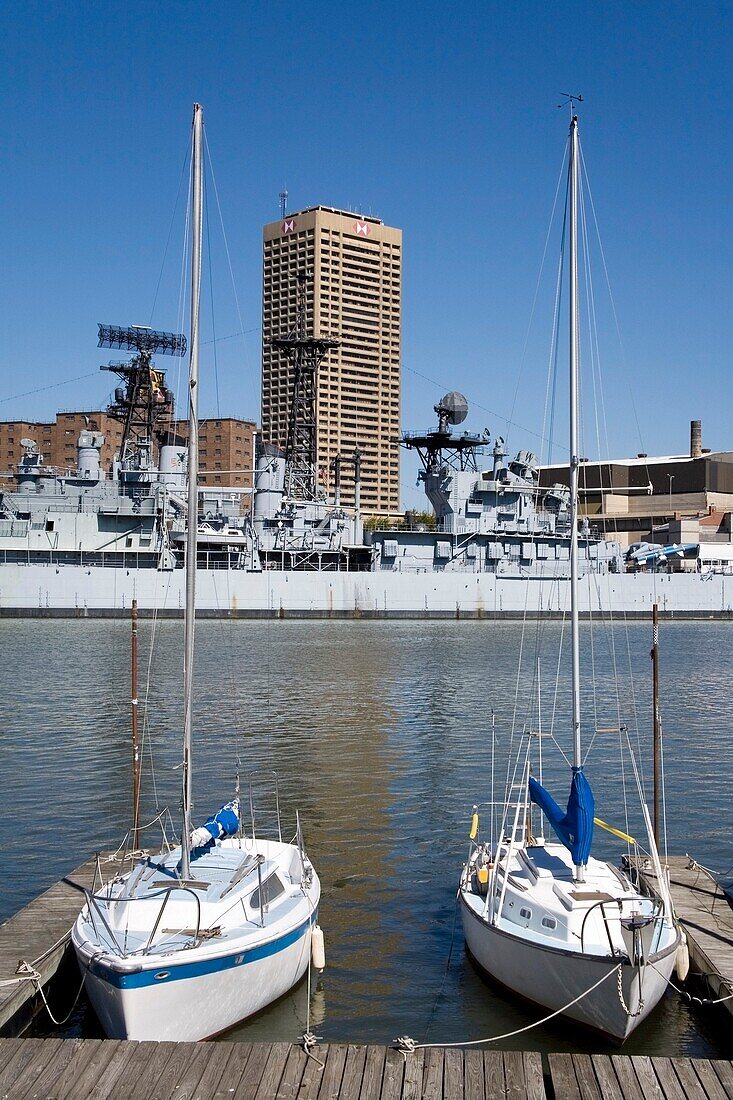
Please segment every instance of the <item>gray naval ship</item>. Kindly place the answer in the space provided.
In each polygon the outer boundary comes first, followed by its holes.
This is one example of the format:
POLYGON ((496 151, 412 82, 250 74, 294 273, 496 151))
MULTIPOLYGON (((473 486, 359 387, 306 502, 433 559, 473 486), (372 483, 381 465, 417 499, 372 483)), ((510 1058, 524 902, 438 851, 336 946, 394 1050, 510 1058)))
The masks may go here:
MULTIPOLYGON (((357 510, 351 513, 340 506, 338 487, 332 503, 319 491, 309 500, 291 495, 286 455, 272 443, 258 445, 253 491, 203 488, 199 507, 197 606, 201 614, 296 617, 512 617, 565 614, 569 597, 569 490, 562 484, 541 488, 536 457, 525 449, 509 459, 502 439, 456 430, 468 413, 466 398, 452 392, 436 406, 437 424, 428 431, 404 434, 400 442, 420 455, 420 479, 435 517, 433 524, 414 523, 366 532, 358 507, 358 460, 356 464, 357 510)), ((128 613, 134 598, 143 612, 178 616, 184 604, 186 442, 163 428, 154 410, 166 401, 163 372, 155 369, 142 338, 136 338, 134 360, 111 366, 123 380, 108 411, 125 422, 122 443, 110 477, 99 461, 104 435, 92 424, 78 436, 76 470, 49 469, 33 440, 28 439, 12 485, 0 498, 0 615, 111 615, 128 613)), ((733 605, 733 575, 648 569, 630 571, 618 544, 596 535, 585 520, 580 534, 580 609, 585 614, 613 611, 646 617, 655 601, 663 613, 730 617, 733 605)), ((128 346, 129 330, 110 330, 111 346, 128 346)))

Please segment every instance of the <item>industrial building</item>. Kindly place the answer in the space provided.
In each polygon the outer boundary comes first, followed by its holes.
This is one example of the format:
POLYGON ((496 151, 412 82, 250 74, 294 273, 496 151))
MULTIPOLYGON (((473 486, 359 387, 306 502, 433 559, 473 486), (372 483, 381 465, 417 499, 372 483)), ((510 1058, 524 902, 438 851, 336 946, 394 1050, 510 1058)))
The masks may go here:
POLYGON ((312 461, 317 482, 331 501, 335 498, 334 460, 342 456, 340 502, 353 508, 355 501, 354 453, 358 451, 361 474, 360 506, 364 513, 391 514, 399 511, 399 456, 401 369, 402 232, 373 217, 358 215, 321 205, 284 215, 263 228, 263 279, 262 440, 287 450, 289 439, 313 419, 312 461), (311 347, 312 395, 299 399, 296 393, 295 337, 302 343, 320 341, 319 348, 311 347), (297 400, 301 401, 299 426, 294 427, 292 413, 297 400))
MULTIPOLYGON (((733 507, 733 451, 713 451, 702 447, 702 427, 700 421, 692 421, 689 453, 657 457, 642 454, 630 459, 595 461, 582 460, 580 468, 580 512, 589 517, 593 527, 627 546, 636 542, 668 543, 731 542, 730 514, 733 507)), ((547 487, 557 483, 569 485, 568 466, 547 466, 540 469, 540 485, 547 487)))

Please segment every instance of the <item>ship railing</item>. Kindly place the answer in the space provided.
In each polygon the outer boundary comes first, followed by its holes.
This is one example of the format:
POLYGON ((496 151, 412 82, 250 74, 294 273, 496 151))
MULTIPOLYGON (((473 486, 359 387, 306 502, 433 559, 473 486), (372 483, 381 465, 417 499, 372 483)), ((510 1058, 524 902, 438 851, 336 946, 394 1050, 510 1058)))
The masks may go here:
POLYGON ((201 902, 196 890, 182 882, 176 882, 168 886, 139 897, 125 896, 123 892, 116 896, 111 895, 111 884, 107 893, 94 893, 88 890, 84 890, 90 920, 97 942, 107 942, 110 949, 117 957, 124 958, 140 954, 145 955, 151 953, 155 945, 155 939, 162 917, 172 893, 189 893, 196 901, 196 922, 194 928, 184 927, 175 931, 177 935, 184 935, 191 938, 193 948, 198 945, 201 939, 201 902), (137 902, 148 902, 159 897, 163 899, 144 948, 136 947, 132 950, 127 950, 127 942, 129 934, 129 919, 126 923, 122 943, 120 943, 120 934, 113 930, 102 909, 102 903, 106 906, 110 915, 113 907, 121 903, 128 905, 137 902), (95 917, 95 912, 107 934, 103 941, 95 917))
MULTIPOLYGON (((580 937, 581 945, 581 951, 584 951, 584 939, 586 924, 590 915, 596 909, 600 909, 610 950, 612 956, 625 956, 627 952, 614 943, 610 923, 615 921, 620 924, 624 918, 623 907, 625 903, 637 904, 644 899, 640 896, 609 900, 601 900, 590 906, 583 918, 580 937)), ((654 923, 657 927, 657 934, 661 935, 661 924, 660 920, 664 915, 662 903, 655 903, 646 923, 654 923)))

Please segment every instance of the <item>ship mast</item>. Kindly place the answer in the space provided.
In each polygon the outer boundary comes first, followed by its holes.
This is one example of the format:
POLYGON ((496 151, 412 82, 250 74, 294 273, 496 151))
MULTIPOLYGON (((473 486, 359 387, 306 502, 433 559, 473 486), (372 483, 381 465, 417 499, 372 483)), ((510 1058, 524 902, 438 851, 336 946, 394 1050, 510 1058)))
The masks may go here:
POLYGON ((190 878, 191 793, 192 787, 191 760, 193 701, 193 680, 197 546, 198 490, 198 385, 199 327, 202 237, 203 157, 202 143, 203 111, 201 105, 194 103, 192 158, 191 302, 189 389, 188 466, 188 505, 186 551, 186 586, 184 640, 184 735, 182 777, 182 838, 181 877, 185 881, 190 878))
MULTIPOLYGON (((579 417, 579 345, 577 220, 578 208, 578 117, 573 114, 570 127, 570 154, 569 167, 570 199, 569 222, 570 270, 569 303, 570 337, 569 341, 570 379, 569 388, 570 408, 569 412, 570 440, 570 592, 571 614, 572 696, 573 766, 574 773, 582 768, 579 641, 578 580, 578 521, 579 465, 578 425, 579 417)), ((575 864, 575 878, 579 883, 585 879, 582 865, 575 864)))

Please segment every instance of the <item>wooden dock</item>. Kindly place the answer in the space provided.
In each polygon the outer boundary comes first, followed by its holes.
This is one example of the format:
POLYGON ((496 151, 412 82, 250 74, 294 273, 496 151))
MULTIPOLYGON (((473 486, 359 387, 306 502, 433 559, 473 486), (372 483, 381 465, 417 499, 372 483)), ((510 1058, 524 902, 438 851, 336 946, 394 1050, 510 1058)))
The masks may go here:
MULTIPOLYGON (((61 879, 0 926, 0 980, 5 981, 15 978, 18 965, 21 959, 29 964, 39 973, 41 983, 44 987, 56 974, 69 945, 71 928, 82 906, 84 895, 61 879)), ((37 994, 36 984, 28 979, 12 985, 0 985, 0 1034, 15 1033, 25 1023, 37 994)), ((70 878, 89 888, 93 885, 98 858, 94 856, 70 874, 70 878)), ((106 855, 101 857, 104 877, 108 878, 119 872, 121 864, 106 855)))
MULTIPOLYGON (((733 995, 733 907, 722 888, 689 857, 671 857, 666 860, 670 876, 670 891, 676 913, 686 932, 692 969, 707 976, 711 996, 716 999, 733 995)), ((632 870, 637 866, 640 879, 644 886, 654 894, 657 890, 657 879, 652 869, 636 861, 632 861, 632 870)), ((733 998, 723 1002, 721 1006, 733 1015, 733 998)))
POLYGON ((733 1099, 733 1062, 701 1059, 549 1054, 544 1075, 541 1054, 432 1047, 405 1056, 392 1048, 351 1045, 320 1045, 308 1057, 301 1048, 285 1043, 139 1043, 108 1040, 0 1039, 0 1099, 5 1100, 178 1100, 439 1100, 702 1100, 733 1099))

